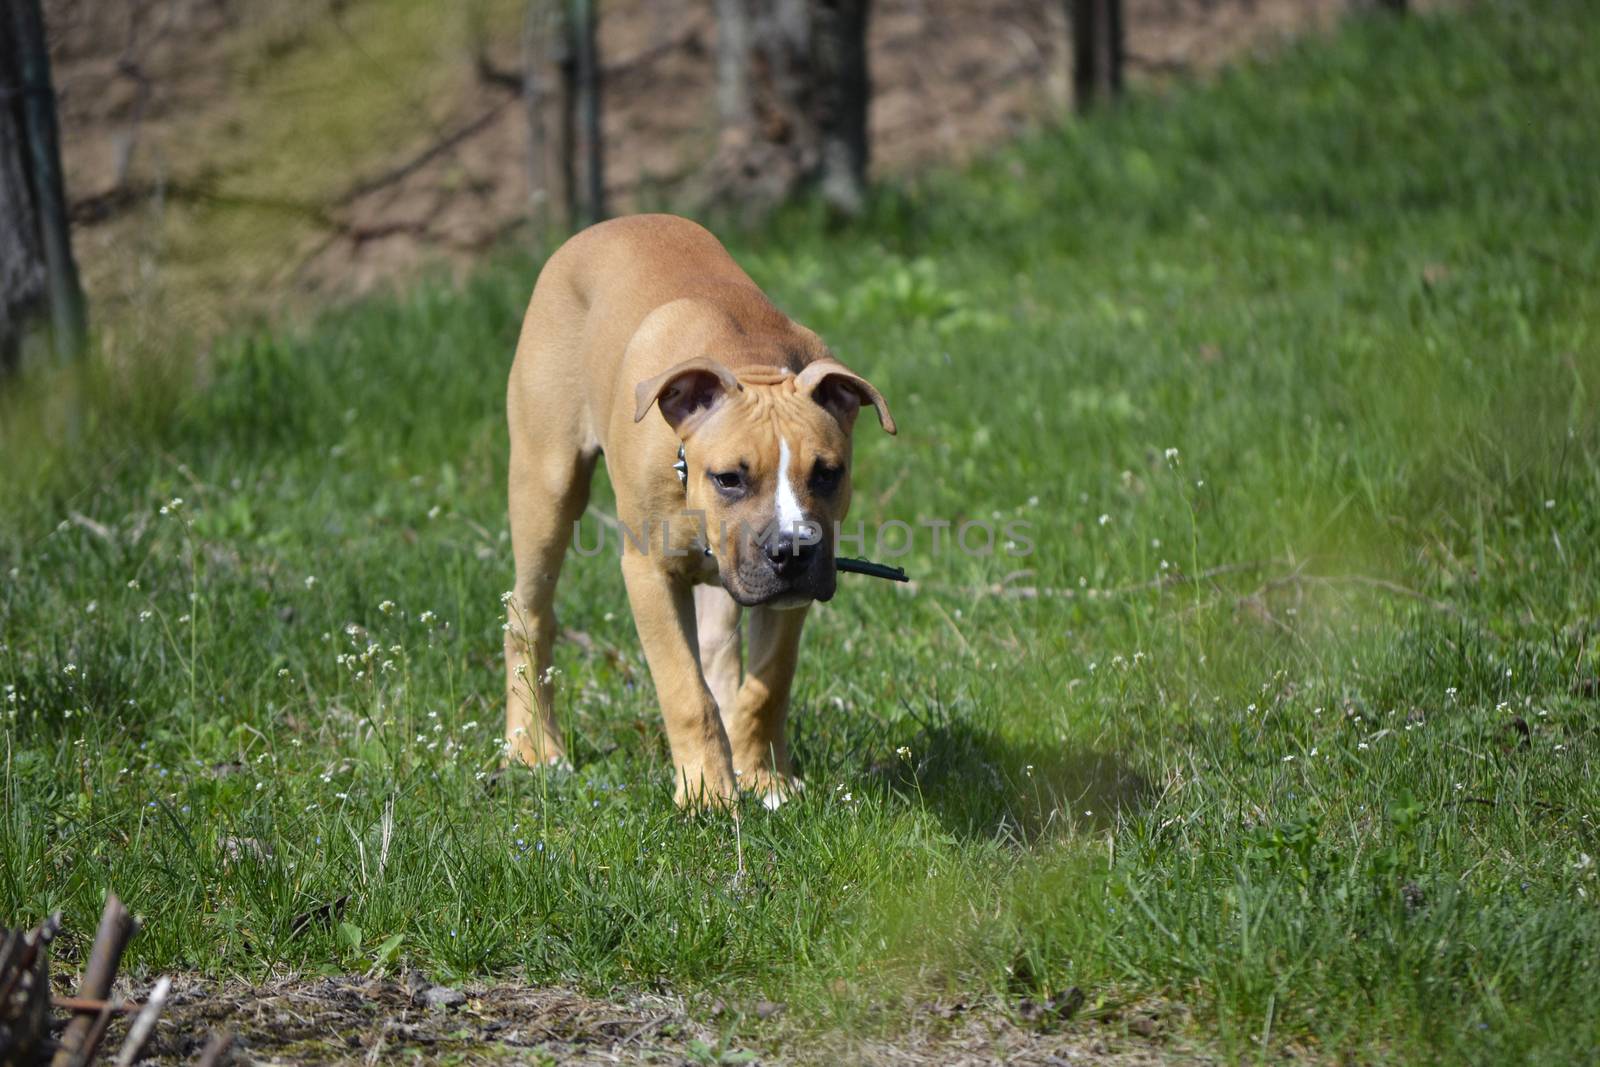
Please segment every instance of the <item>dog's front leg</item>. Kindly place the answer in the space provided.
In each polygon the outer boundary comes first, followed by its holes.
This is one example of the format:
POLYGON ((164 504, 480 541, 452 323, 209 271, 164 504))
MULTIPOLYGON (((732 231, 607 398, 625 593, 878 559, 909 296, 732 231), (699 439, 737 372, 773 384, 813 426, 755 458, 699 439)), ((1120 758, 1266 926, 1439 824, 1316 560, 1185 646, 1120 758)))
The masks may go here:
POLYGON ((726 728, 726 717, 732 714, 741 680, 742 665, 741 608, 721 586, 696 585, 694 591, 700 667, 707 684, 716 700, 726 728))
POLYGON ((786 743, 786 724, 791 688, 807 607, 784 610, 758 606, 750 611, 749 658, 746 674, 726 725, 740 787, 757 793, 768 808, 775 808, 802 786, 793 774, 786 743))
POLYGON ((715 700, 705 682, 699 664, 692 587, 660 569, 649 556, 629 553, 624 555, 622 570, 641 644, 657 690, 674 764, 677 802, 681 807, 724 806, 736 799, 737 789, 728 741, 715 700))

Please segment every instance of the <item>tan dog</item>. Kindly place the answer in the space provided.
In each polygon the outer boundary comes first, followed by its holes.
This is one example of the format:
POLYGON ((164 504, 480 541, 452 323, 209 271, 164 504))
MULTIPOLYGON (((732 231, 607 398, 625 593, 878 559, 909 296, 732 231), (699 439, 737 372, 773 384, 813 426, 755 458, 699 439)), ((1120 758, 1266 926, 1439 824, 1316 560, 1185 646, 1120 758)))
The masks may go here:
POLYGON ((565 762, 565 749, 554 719, 550 675, 556 582, 577 521, 585 509, 596 458, 604 453, 617 500, 623 574, 639 637, 656 686, 675 766, 678 804, 729 803, 741 788, 757 791, 771 808, 798 787, 786 750, 785 723, 801 631, 809 604, 835 592, 833 532, 850 505, 851 429, 862 402, 872 404, 885 431, 896 432, 887 404, 872 385, 835 360, 817 336, 779 312, 706 229, 667 215, 643 215, 604 222, 575 235, 550 258, 536 283, 510 374, 507 403, 510 433, 509 511, 517 571, 506 638, 508 758, 536 766, 565 762), (741 683, 740 609, 751 609, 749 668, 741 683))

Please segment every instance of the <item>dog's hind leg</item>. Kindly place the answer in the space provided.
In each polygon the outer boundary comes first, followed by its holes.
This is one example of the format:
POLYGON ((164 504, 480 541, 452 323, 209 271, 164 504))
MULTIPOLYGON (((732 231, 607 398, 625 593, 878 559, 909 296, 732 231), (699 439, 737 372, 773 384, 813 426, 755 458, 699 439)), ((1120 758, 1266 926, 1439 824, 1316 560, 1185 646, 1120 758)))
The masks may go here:
POLYGON ((571 442, 531 441, 519 419, 513 419, 509 480, 510 523, 516 570, 515 584, 507 606, 505 640, 507 761, 536 766, 566 763, 566 750, 554 718, 552 648, 558 628, 554 605, 557 582, 574 526, 586 507, 597 453, 572 450, 571 442))
POLYGON ((733 714, 735 698, 741 681, 742 666, 741 607, 721 586, 701 585, 694 589, 700 667, 707 685, 716 700, 724 722, 733 714))

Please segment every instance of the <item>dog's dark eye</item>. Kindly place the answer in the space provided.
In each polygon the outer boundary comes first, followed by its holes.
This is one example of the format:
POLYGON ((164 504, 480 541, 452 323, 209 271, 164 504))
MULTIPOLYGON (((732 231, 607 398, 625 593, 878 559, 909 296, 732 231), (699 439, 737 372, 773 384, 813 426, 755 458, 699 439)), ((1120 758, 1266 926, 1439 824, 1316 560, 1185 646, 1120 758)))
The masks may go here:
POLYGON ((737 470, 727 472, 707 472, 720 489, 734 492, 743 486, 743 474, 737 470))
POLYGON ((810 479, 810 486, 813 492, 819 495, 829 495, 837 489, 843 473, 843 468, 832 466, 819 462, 813 469, 810 479))

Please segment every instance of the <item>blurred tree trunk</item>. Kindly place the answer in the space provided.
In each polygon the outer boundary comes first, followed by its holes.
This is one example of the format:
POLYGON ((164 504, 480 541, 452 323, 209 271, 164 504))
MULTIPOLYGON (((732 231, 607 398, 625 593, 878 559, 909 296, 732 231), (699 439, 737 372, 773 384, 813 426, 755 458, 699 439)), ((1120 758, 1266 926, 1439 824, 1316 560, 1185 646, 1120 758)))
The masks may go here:
POLYGON ((752 31, 748 0, 715 0, 714 11, 718 35, 715 59, 716 97, 720 127, 724 131, 743 128, 753 119, 754 107, 751 96, 750 37, 752 31))
POLYGON ((718 34, 716 63, 718 108, 721 127, 718 151, 710 169, 710 198, 759 214, 815 182, 829 206, 846 215, 858 214, 864 205, 868 156, 867 117, 870 93, 866 38, 869 0, 715 0, 718 34))
POLYGON ((858 216, 865 208, 867 166, 869 161, 868 114, 870 91, 866 37, 869 0, 814 0, 812 15, 812 54, 817 116, 821 145, 818 181, 823 200, 843 215, 858 216))
POLYGON ((8 77, 15 67, 10 61, 11 49, 9 26, 0 23, 0 47, 3 51, 6 83, 0 85, 0 94, 4 94, 4 106, 0 106, 0 374, 12 373, 18 367, 23 338, 46 305, 44 261, 38 242, 37 220, 26 176, 26 161, 21 150, 25 140, 18 110, 14 105, 16 89, 8 77))
POLYGON ((578 80, 573 38, 570 0, 552 0, 556 6, 553 60, 559 75, 559 97, 557 101, 556 182, 564 215, 562 222, 569 229, 579 229, 580 207, 577 158, 578 151, 577 114, 578 80))
POLYGON ((48 54, 39 0, 5 0, 0 7, 0 370, 15 367, 24 337, 47 306, 55 351, 63 361, 75 358, 84 351, 86 335, 84 300, 71 250, 48 54))
POLYGON ((544 118, 548 73, 554 30, 558 25, 555 9, 547 0, 528 0, 524 13, 521 44, 521 78, 520 95, 527 132, 527 151, 528 215, 540 240, 549 233, 552 213, 550 164, 551 156, 544 118))
POLYGON ((572 73, 566 108, 576 129, 575 143, 570 156, 578 162, 581 175, 573 205, 575 210, 571 220, 575 228, 590 225, 606 217, 601 101, 603 79, 596 41, 598 20, 594 0, 569 0, 568 21, 572 73))
POLYGON ((1079 110, 1087 110, 1097 103, 1115 99, 1122 92, 1125 42, 1122 0, 1067 0, 1069 21, 1072 30, 1074 100, 1079 110))

